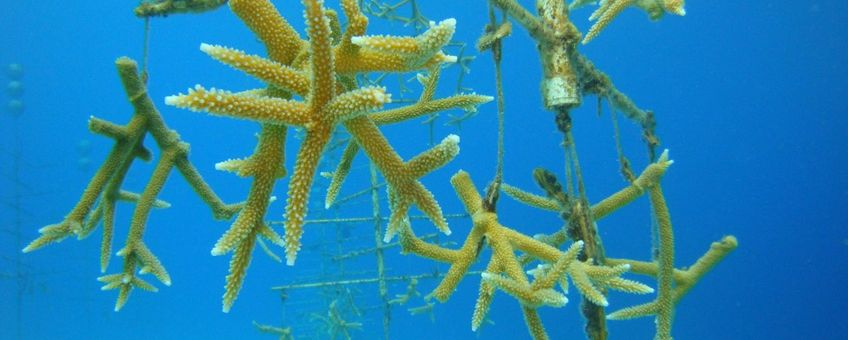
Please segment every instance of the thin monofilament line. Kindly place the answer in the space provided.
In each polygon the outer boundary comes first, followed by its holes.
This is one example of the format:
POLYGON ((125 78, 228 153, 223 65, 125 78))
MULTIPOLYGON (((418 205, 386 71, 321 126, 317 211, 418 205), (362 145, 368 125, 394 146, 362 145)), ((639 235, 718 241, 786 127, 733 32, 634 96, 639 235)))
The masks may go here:
POLYGON ((573 197, 574 193, 573 176, 572 177, 570 150, 568 146, 569 140, 564 134, 563 139, 563 151, 564 167, 564 171, 566 187, 566 193, 569 197, 573 197))
MULTIPOLYGON (((625 180, 631 183, 635 180, 635 176, 630 169, 629 162, 624 154, 623 146, 622 146, 620 134, 620 130, 617 117, 617 112, 614 107, 610 106, 610 113, 614 134, 615 145, 620 166, 621 173, 625 180)), ((599 113, 601 112, 601 104, 602 100, 600 97, 598 101, 599 113)))
POLYGON ((571 131, 568 131, 565 138, 569 141, 568 146, 570 156, 570 160, 572 163, 575 179, 577 187, 577 191, 581 199, 587 200, 584 183, 582 175, 582 171, 580 166, 575 143, 571 131))
MULTIPOLYGON (((503 180, 504 144, 504 132, 505 104, 502 79, 501 61, 502 59, 502 47, 501 40, 499 37, 492 46, 492 55, 495 66, 496 84, 497 110, 498 129, 497 150, 497 165, 494 183, 499 186, 503 180)), ((497 19, 496 19, 493 6, 490 3, 489 8, 490 27, 497 27, 497 19)))
POLYGON ((145 16, 144 23, 143 46, 142 67, 142 71, 141 80, 146 85, 149 78, 148 68, 149 60, 149 53, 150 31, 150 18, 145 16))
POLYGON ((385 339, 389 339, 389 331, 391 316, 391 311, 388 296, 388 290, 385 273, 385 266, 383 248, 383 235, 381 235, 381 216, 380 209, 379 194, 377 189, 378 185, 378 180, 377 169, 374 163, 370 162, 369 166, 371 191, 372 214, 374 221, 375 254, 377 262, 378 286, 383 309, 383 334, 385 339))
MULTIPOLYGON (((22 156, 21 133, 18 119, 18 115, 12 114, 13 122, 12 131, 13 129, 12 172, 11 177, 14 182, 13 206, 15 211, 14 215, 15 227, 14 231, 15 241, 15 249, 23 249, 22 230, 22 191, 21 170, 22 156)), ((23 339, 23 317, 22 313, 23 307, 23 295, 27 289, 24 281, 25 277, 22 272, 23 268, 22 260, 20 251, 16 251, 15 260, 15 277, 17 286, 16 303, 16 329, 17 339, 23 339)))

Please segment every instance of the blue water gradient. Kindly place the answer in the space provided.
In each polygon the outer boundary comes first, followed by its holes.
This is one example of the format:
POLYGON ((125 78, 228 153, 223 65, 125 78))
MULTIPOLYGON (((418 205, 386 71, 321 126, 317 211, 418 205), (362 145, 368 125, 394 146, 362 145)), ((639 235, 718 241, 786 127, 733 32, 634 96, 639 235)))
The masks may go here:
MULTIPOLYGON (((673 332, 677 339, 848 339, 845 307, 848 302, 848 147, 848 4, 844 1, 691 1, 687 2, 687 15, 650 22, 640 10, 627 10, 582 51, 615 80, 615 84, 641 106, 656 111, 659 137, 675 162, 662 182, 676 231, 676 266, 688 266, 724 234, 736 234, 741 246, 710 273, 678 305, 673 332)), ((276 263, 257 250, 241 293, 231 313, 221 313, 220 303, 229 257, 210 257, 209 250, 229 223, 215 220, 181 177, 173 174, 161 196, 174 206, 151 214, 145 239, 170 271, 174 284, 154 294, 135 291, 121 313, 112 312, 116 292, 99 291, 99 234, 80 242, 69 240, 23 256, 25 278, 0 277, 0 339, 16 339, 16 310, 21 309, 22 339, 274 339, 257 331, 250 322, 295 326, 297 338, 329 337, 315 331, 321 321, 309 321, 309 312, 325 316, 328 302, 314 291, 290 291, 286 306, 271 286, 304 281, 320 272, 320 252, 335 253, 336 235, 307 227, 304 244, 317 246, 302 253, 295 268, 276 263), (19 284, 24 285, 22 306, 16 306, 19 284)), ((59 221, 76 202, 93 170, 110 149, 110 141, 90 134, 85 125, 90 115, 122 123, 132 114, 112 64, 119 55, 141 59, 143 23, 132 15, 132 1, 4 1, 0 15, 0 65, 23 64, 26 109, 18 120, 0 110, 0 200, 6 204, 17 189, 11 174, 16 129, 22 150, 20 219, 8 205, 0 205, 0 274, 14 273, 14 260, 22 246, 15 240, 18 225, 24 243, 36 237, 38 228, 59 221), (95 164, 81 168, 79 142, 85 140, 92 145, 85 153, 95 164)), ((207 57, 197 49, 201 42, 227 45, 262 55, 265 50, 228 8, 201 15, 179 15, 151 20, 149 92, 170 126, 192 145, 190 158, 218 194, 229 203, 245 198, 249 181, 213 169, 217 161, 249 155, 255 143, 256 123, 214 117, 164 106, 163 98, 198 84, 233 90, 255 88, 262 84, 207 57)), ((552 115, 542 109, 538 88, 540 73, 535 45, 518 25, 505 43, 506 143, 506 182, 535 190, 530 173, 540 165, 562 175, 561 135, 554 128, 552 115)), ((424 304, 420 297, 391 312, 391 339, 529 338, 516 301, 498 292, 489 317, 493 322, 476 335, 468 327, 480 278, 468 276, 448 303, 436 305, 433 322, 427 315, 409 316, 405 308, 424 304)), ((495 106, 490 102, 460 128, 444 126, 445 114, 435 126, 436 141, 454 132, 461 136, 461 156, 424 180, 448 213, 462 211, 447 178, 461 168, 469 171, 480 188, 492 177, 495 161, 495 106)), ((619 175, 609 115, 596 116, 593 97, 574 113, 575 136, 590 200, 597 201, 625 184, 619 175)), ((652 221, 645 198, 600 223, 600 232, 609 256, 650 259, 652 221)), ((422 11, 434 21, 454 16, 459 21, 455 40, 473 44, 487 21, 484 1, 418 1, 422 11)), ((529 234, 555 231, 562 225, 558 217, 501 200, 501 222, 529 234)), ((567 307, 540 311, 553 339, 584 338, 575 290, 567 307)), ((365 308, 379 305, 377 285, 350 286, 363 310, 364 331, 353 331, 354 338, 381 339, 382 310, 365 308)), ((383 129, 391 142, 407 160, 428 147, 427 127, 410 122, 383 129)), ((401 254, 394 248, 386 251, 389 275, 445 271, 444 265, 401 254)), ((486 95, 495 93, 491 55, 465 51, 476 56, 464 85, 486 95)), ((613 339, 650 339, 654 333, 652 318, 608 323, 613 339)), ((646 164, 637 126, 621 119, 625 148, 638 170, 646 164)), ((372 223, 351 226, 347 250, 373 246, 372 223)), ((351 194, 370 185, 364 156, 360 156, 342 195, 351 194)), ((302 33, 302 7, 296 0, 273 1, 302 33)), ((153 165, 138 163, 124 186, 141 191, 153 165)), ((375 268, 373 255, 347 263, 351 277, 367 277, 375 268)), ((277 185, 268 218, 281 221, 287 178, 277 185)), ((414 34, 413 28, 374 20, 369 33, 414 34)), ((115 250, 123 243, 132 205, 120 205, 115 250)), ((437 95, 454 94, 458 69, 447 68, 437 95)), ((613 293, 611 310, 652 299, 613 293)), ((342 216, 371 216, 368 199, 339 211, 342 216)), ((461 241, 471 224, 465 219, 450 221, 454 234, 441 240, 461 241)), ((570 14, 585 33, 591 7, 570 14)), ((406 291, 403 282, 389 284, 389 297, 406 291)), ((413 226, 420 235, 436 230, 421 220, 413 226)), ((410 95, 397 93, 397 77, 386 82, 395 99, 410 95)), ((437 283, 423 279, 418 289, 425 294, 437 283)), ((298 142, 288 143, 290 169, 298 142)), ((109 273, 119 270, 119 259, 114 259, 109 273)))

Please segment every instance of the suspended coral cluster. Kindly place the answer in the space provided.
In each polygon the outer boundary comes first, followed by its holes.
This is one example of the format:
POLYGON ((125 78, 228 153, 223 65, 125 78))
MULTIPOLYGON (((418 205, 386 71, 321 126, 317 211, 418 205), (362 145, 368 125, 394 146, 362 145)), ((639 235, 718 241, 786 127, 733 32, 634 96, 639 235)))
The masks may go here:
MULTIPOLYGON (((378 117, 386 122, 403 120, 455 107, 471 107, 490 101, 490 97, 475 95, 459 95, 432 102, 436 77, 418 103, 389 111, 372 113, 390 101, 391 96, 382 87, 358 87, 354 81, 355 74, 366 72, 404 72, 429 68, 435 70, 442 64, 456 60, 440 51, 452 38, 456 22, 452 19, 442 21, 416 37, 366 36, 367 19, 360 11, 356 1, 344 0, 342 6, 349 25, 344 32, 334 32, 332 28, 340 26, 326 10, 321 1, 304 1, 308 40, 302 40, 271 4, 263 1, 230 1, 230 6, 265 44, 271 59, 246 54, 237 50, 204 44, 200 48, 214 58, 268 83, 274 89, 234 93, 197 86, 186 94, 166 98, 167 104, 231 117, 258 121, 264 126, 259 143, 282 151, 286 126, 299 126, 307 132, 297 156, 287 195, 285 233, 286 263, 293 266, 299 249, 309 196, 318 163, 334 129, 343 125, 353 138, 350 148, 361 148, 382 172, 388 184, 392 209, 387 235, 389 240, 412 204, 417 205, 444 233, 450 233, 441 209, 433 196, 417 179, 442 166, 458 153, 458 136, 448 136, 437 146, 408 161, 403 161, 377 127, 378 117), (283 99, 298 96, 304 100, 283 99)), ((275 174, 280 174, 281 159, 257 164, 253 155, 249 162, 236 167, 242 173, 244 164, 250 164, 257 175, 244 209, 228 232, 220 239, 213 250, 213 256, 235 250, 223 308, 229 309, 241 284, 248 262, 253 240, 258 230, 264 230, 263 221, 275 174)), ((342 177, 335 181, 333 188, 340 186, 342 177)), ((232 168, 232 160, 220 168, 232 168)), ((351 158, 355 151, 346 151, 345 155, 351 158)))
MULTIPOLYGON (((470 93, 434 99, 441 65, 463 61, 444 52, 458 24, 454 18, 424 24, 416 6, 410 21, 422 30, 417 36, 367 35, 368 21, 357 0, 340 0, 346 24, 320 0, 303 0, 306 35, 299 34, 268 0, 229 0, 228 5, 265 46, 267 58, 215 44, 200 44, 200 51, 265 83, 266 87, 235 92, 196 85, 185 93, 167 97, 165 104, 219 116, 254 121, 260 125, 259 139, 252 156, 220 162, 215 167, 252 180, 246 202, 229 206, 220 201, 188 160, 188 145, 168 129, 149 97, 132 60, 118 59, 118 70, 135 113, 125 127, 92 118, 89 129, 116 140, 115 147, 83 193, 83 197, 62 222, 40 229, 42 235, 23 250, 28 252, 71 236, 86 237, 102 222, 101 266, 105 272, 109 263, 116 201, 123 200, 136 202, 127 241, 117 254, 125 259, 122 272, 101 277, 106 289, 120 289, 116 309, 122 307, 133 288, 156 290, 139 275, 149 273, 168 286, 172 282, 164 266, 142 240, 151 208, 169 206, 157 198, 172 168, 176 167, 219 219, 237 218, 211 249, 212 256, 232 253, 223 300, 223 311, 229 311, 237 297, 257 243, 270 253, 262 238, 284 248, 288 266, 296 263, 317 168, 336 130, 343 128, 351 135, 329 184, 323 206, 329 208, 335 205, 354 158, 361 149, 385 179, 390 212, 382 241, 388 242, 398 235, 402 251, 451 265, 425 306, 413 308, 415 313, 433 313, 432 297, 443 302, 450 297, 487 245, 492 254, 481 276, 479 295, 472 317, 472 330, 483 325, 493 296, 498 289, 514 297, 522 308, 530 335, 540 340, 548 337, 537 311, 542 306, 563 307, 569 280, 582 297, 589 338, 606 339, 605 319, 622 319, 656 315, 657 339, 670 339, 674 306, 708 271, 738 245, 731 235, 713 244, 708 252, 688 270, 675 269, 671 220, 659 182, 671 164, 666 151, 657 157, 654 113, 639 108, 577 50, 578 43, 593 40, 625 7, 636 6, 657 19, 665 13, 685 14, 682 0, 601 0, 591 19, 597 21, 584 38, 569 19, 569 11, 594 1, 538 0, 535 15, 513 0, 490 0, 490 24, 476 46, 492 52, 496 63, 499 114, 498 171, 482 196, 463 170, 450 180, 473 223, 468 235, 458 250, 415 236, 408 210, 416 206, 441 233, 451 234, 446 219, 435 197, 419 180, 458 156, 459 136, 452 135, 407 161, 400 157, 379 127, 456 108, 470 112, 494 98, 470 93), (561 187, 553 174, 540 170, 533 174, 547 195, 537 195, 502 183, 504 94, 500 73, 502 42, 512 31, 509 17, 526 29, 538 44, 543 73, 541 94, 545 108, 552 112, 566 149, 566 190, 561 187), (619 144, 619 156, 628 186, 593 205, 588 202, 571 131, 571 111, 592 93, 641 126, 651 162, 638 177, 631 171, 619 144), (655 262, 608 258, 596 230, 596 222, 646 193, 649 197, 659 236, 655 262), (565 219, 563 229, 553 234, 530 236, 500 223, 495 206, 501 191, 527 204, 558 213, 565 219), (368 73, 416 72, 424 90, 416 102, 386 110, 392 95, 382 86, 361 86, 358 80, 368 73), (127 172, 135 159, 151 159, 150 153, 140 142, 149 133, 163 152, 147 185, 140 195, 120 190, 127 172), (650 286, 622 277, 629 271, 657 278, 656 300, 605 315, 608 289, 635 294, 654 293, 650 286), (282 237, 266 221, 276 180, 289 175, 282 237), (290 126, 305 132, 291 171, 286 171, 284 152, 290 126), (499 22, 494 9, 504 12, 504 19, 499 22)), ((334 301, 327 315, 315 315, 315 319, 325 322, 330 336, 348 336, 363 324, 342 318, 334 301)), ((147 5, 183 6, 165 13, 208 10, 223 2, 163 1, 147 5)), ((373 1, 363 1, 366 12, 379 17, 397 18, 395 6, 373 1)), ((419 293, 411 280, 407 292, 390 301, 381 287, 385 304, 402 304, 419 293)), ((291 330, 258 325, 261 330, 289 338, 291 330)), ((372 187, 377 187, 376 174, 372 173, 372 187)), ((382 252, 377 234, 377 254, 382 252)))

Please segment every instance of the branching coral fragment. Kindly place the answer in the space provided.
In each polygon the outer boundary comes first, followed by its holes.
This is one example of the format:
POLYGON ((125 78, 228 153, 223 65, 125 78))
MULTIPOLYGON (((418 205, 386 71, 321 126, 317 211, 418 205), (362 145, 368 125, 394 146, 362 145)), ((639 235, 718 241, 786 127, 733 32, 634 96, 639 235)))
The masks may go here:
POLYGON ((515 297, 521 304, 529 330, 535 338, 547 338, 546 334, 535 309, 543 305, 561 307, 568 301, 563 294, 553 289, 555 284, 564 280, 566 276, 571 278, 582 295, 599 304, 606 305, 606 299, 597 287, 637 291, 641 293, 651 292, 650 288, 639 284, 629 285, 621 282, 632 282, 619 278, 628 266, 606 268, 575 260, 584 243, 576 242, 565 252, 501 225, 495 213, 484 208, 483 199, 466 173, 461 171, 453 176, 451 181, 456 192, 472 219, 473 226, 461 248, 456 250, 441 247, 424 241, 415 236, 407 221, 403 221, 400 233, 403 251, 450 264, 450 268, 442 281, 430 295, 443 302, 449 298, 480 252, 480 248, 486 242, 492 249, 492 256, 482 278, 479 296, 472 319, 472 329, 478 328, 485 318, 495 287, 500 289, 515 297), (550 269, 537 275, 534 281, 530 282, 517 258, 516 251, 521 251, 550 264, 550 269))
POLYGON ((302 103, 296 101, 270 97, 258 96, 251 93, 239 94, 213 88, 207 90, 199 84, 188 90, 186 94, 165 97, 165 104, 194 111, 204 111, 214 114, 236 118, 254 120, 259 122, 290 125, 295 126, 305 126, 308 122, 308 107, 302 103))
MULTIPOLYGON (((381 236, 387 242, 397 235, 403 251, 448 264, 450 268, 422 306, 407 309, 412 315, 428 313, 433 321, 435 301, 447 301, 465 276, 480 273, 479 293, 471 319, 472 331, 483 325, 497 290, 516 298, 532 338, 548 338, 537 309, 545 306, 564 307, 570 283, 582 295, 587 337, 605 340, 604 311, 608 289, 634 294, 654 293, 652 287, 623 277, 628 271, 657 278, 656 300, 607 314, 609 320, 656 315, 656 339, 670 339, 675 304, 714 266, 738 246, 734 236, 723 237, 689 269, 675 269, 671 217, 659 182, 672 163, 666 151, 656 158, 656 122, 651 111, 640 109, 576 49, 581 35, 569 18, 569 10, 596 3, 600 6, 589 18, 595 22, 582 40, 584 44, 593 39, 629 6, 641 8, 655 21, 667 13, 685 15, 684 0, 537 0, 534 15, 515 0, 489 0, 491 21, 476 47, 492 51, 496 61, 499 104, 498 171, 483 196, 463 170, 450 180, 473 225, 462 245, 455 250, 450 243, 431 243, 415 235, 410 221, 428 218, 441 233, 451 234, 445 216, 433 194, 420 182, 423 177, 447 164, 459 154, 459 136, 449 135, 436 144, 431 127, 430 148, 407 160, 400 157, 379 127, 424 116, 430 124, 441 111, 459 108, 466 112, 448 123, 460 124, 493 97, 469 93, 434 99, 443 64, 459 62, 466 73, 468 57, 462 57, 464 42, 456 58, 442 51, 450 44, 458 21, 450 17, 437 23, 423 18, 414 0, 402 0, 393 6, 372 0, 340 0, 346 27, 338 12, 325 8, 324 0, 303 0, 306 35, 299 34, 268 0, 144 1, 135 10, 139 17, 208 11, 228 2, 233 12, 251 29, 266 48, 267 58, 220 45, 200 44, 200 50, 220 62, 262 81, 268 87, 233 92, 197 85, 186 93, 165 97, 165 104, 219 116, 256 121, 261 129, 255 149, 248 157, 223 160, 214 167, 251 180, 246 202, 227 206, 219 199, 188 160, 189 147, 165 123, 151 101, 134 62, 125 58, 117 60, 119 74, 135 113, 125 126, 92 117, 89 122, 90 131, 114 139, 113 150, 88 184, 80 200, 62 222, 39 229, 41 235, 22 250, 26 253, 75 235, 80 239, 90 236, 102 221, 101 271, 106 272, 111 258, 117 201, 135 203, 126 242, 116 254, 123 258, 122 271, 99 277, 103 290, 119 290, 114 310, 122 309, 133 289, 158 291, 141 276, 149 273, 164 285, 172 284, 169 272, 143 239, 151 209, 171 206, 158 198, 172 170, 178 170, 219 220, 238 216, 212 247, 211 255, 231 254, 222 302, 223 312, 229 312, 242 288, 256 244, 275 261, 282 262, 264 241, 285 248, 286 264, 293 265, 300 249, 305 224, 320 220, 305 220, 319 160, 330 150, 346 144, 336 171, 320 175, 332 178, 325 200, 326 209, 333 205, 360 149, 371 161, 371 187, 376 233, 379 278, 299 284, 303 287, 326 287, 357 283, 380 282, 383 305, 404 304, 417 295, 417 277, 439 277, 438 273, 388 279, 409 281, 406 292, 388 300, 382 258, 381 236), (541 89, 544 107, 556 114, 557 127, 565 134, 567 191, 557 181, 556 175, 545 171, 533 172, 548 197, 531 193, 503 183, 503 91, 500 69, 504 38, 513 32, 508 16, 525 28, 538 45, 543 73, 541 89), (600 113, 603 100, 642 127, 651 162, 637 178, 623 160, 628 186, 590 207, 572 139, 570 112, 589 94, 597 95, 600 113), (654 262, 606 258, 596 222, 647 193, 656 225, 657 246, 654 262), (495 207, 501 191, 525 204, 561 214, 567 225, 553 234, 529 236, 501 224, 495 207), (276 181, 287 175, 285 153, 289 125, 303 134, 289 182, 283 223, 265 222, 276 181), (424 88, 417 101, 404 97, 405 87, 395 107, 383 109, 393 98, 378 82, 360 85, 364 73, 421 72, 416 77, 424 88), (150 178, 140 194, 121 189, 134 160, 154 160, 154 153, 142 144, 149 133, 160 151, 150 178), (417 36, 367 35, 368 21, 360 6, 370 14, 415 25, 417 36), (390 211, 385 233, 381 235, 377 188, 386 185, 390 211), (488 245, 491 253, 484 272, 469 271, 488 245), (402 4, 411 4, 413 17, 401 17, 393 12, 402 4), (351 135, 349 139, 333 139, 340 125, 351 135), (270 225, 285 224, 285 236, 281 236, 270 225), (495 8, 504 11, 504 21, 497 23, 495 8), (375 168, 381 172, 386 183, 378 184, 375 168), (424 216, 408 216, 417 207, 424 216)), ((310 317, 323 323, 330 337, 351 338, 350 330, 362 330, 363 323, 345 320, 335 299, 324 313, 310 317)), ((292 330, 253 323, 258 329, 290 340, 292 330)), ((339 256, 352 257, 365 252, 361 251, 339 256)), ((624 156, 616 138, 620 160, 624 156)))
MULTIPOLYGON (((644 294, 654 292, 651 288, 640 283, 618 277, 621 273, 629 271, 658 278, 658 295, 655 301, 641 305, 625 308, 607 315, 607 319, 614 320, 627 319, 652 315, 657 315, 657 338, 664 339, 671 338, 671 328, 674 306, 695 284, 708 271, 736 247, 737 243, 733 236, 728 236, 712 245, 710 250, 688 270, 678 270, 673 268, 674 254, 671 221, 660 184, 661 178, 672 163, 666 150, 659 157, 657 161, 651 164, 628 186, 591 207, 591 212, 595 220, 599 220, 647 193, 650 199, 657 225, 658 248, 656 252, 658 260, 651 263, 625 259, 606 259, 605 264, 612 267, 594 267, 586 272, 587 276, 577 273, 571 276, 573 282, 590 301, 599 305, 607 305, 607 301, 601 292, 595 290, 592 285, 596 283, 606 287, 634 294, 644 294)), ((549 210, 549 206, 555 204, 557 200, 534 195, 514 188, 505 191, 522 202, 549 210)), ((552 235, 537 235, 536 239, 543 240, 548 244, 558 244, 564 242, 566 238, 562 230, 552 235)), ((534 276, 543 275, 548 269, 543 267, 533 270, 534 276)))
POLYGON ((310 86, 308 75, 301 71, 289 66, 262 57, 257 55, 249 55, 242 51, 217 45, 212 45, 204 43, 200 45, 200 50, 220 62, 242 71, 270 85, 274 85, 283 90, 289 91, 294 94, 302 96, 306 96, 310 90, 310 86))
POLYGON ((310 319, 323 322, 328 335, 333 339, 340 337, 347 339, 351 339, 350 330, 362 330, 363 326, 361 322, 353 322, 344 319, 342 314, 338 307, 338 300, 333 300, 330 304, 326 315, 314 314, 310 315, 310 319))
POLYGON ((481 276, 484 281, 504 291, 513 296, 524 306, 531 308, 537 308, 541 306, 563 307, 569 300, 562 294, 552 289, 531 289, 530 285, 516 282, 515 280, 503 276, 499 274, 492 274, 483 272, 481 276))
POLYGON ((287 327, 283 328, 269 325, 261 324, 253 320, 253 324, 260 332, 269 334, 278 335, 278 340, 290 340, 294 339, 292 332, 291 327, 287 327))
POLYGON ((107 270, 111 254, 114 223, 115 202, 120 199, 134 201, 136 206, 133 212, 127 239, 123 248, 116 253, 124 259, 122 273, 102 276, 99 280, 105 283, 104 290, 120 289, 115 307, 116 311, 123 307, 133 287, 155 292, 154 287, 136 276, 136 267, 139 274, 152 273, 162 284, 171 285, 171 279, 164 266, 142 240, 150 211, 154 208, 166 206, 165 202, 157 199, 172 169, 176 168, 212 210, 215 217, 221 219, 231 218, 242 206, 224 204, 205 182, 187 158, 189 148, 176 133, 168 128, 147 94, 146 89, 138 74, 135 62, 127 58, 121 58, 116 61, 117 69, 128 98, 135 109, 134 115, 126 126, 119 126, 93 118, 90 122, 93 131, 112 137, 116 143, 106 160, 88 184, 80 200, 62 222, 42 228, 40 237, 30 243, 23 251, 28 252, 61 240, 73 234, 83 238, 93 231, 99 220, 103 220, 103 241, 101 245, 101 271, 107 270), (141 194, 125 192, 120 189, 134 159, 149 154, 140 144, 146 134, 150 134, 162 152, 148 182, 141 194))
MULTIPOLYGON (((443 165, 458 154, 458 136, 449 136, 438 146, 407 162, 400 158, 382 134, 369 114, 390 102, 391 96, 381 87, 360 87, 349 81, 355 73, 372 71, 395 72, 437 67, 440 63, 454 61, 440 51, 453 35, 456 23, 453 19, 445 20, 416 37, 366 36, 367 21, 354 0, 342 0, 342 7, 349 21, 347 29, 334 39, 333 27, 321 0, 304 0, 308 40, 303 40, 267 1, 231 1, 230 6, 267 46, 270 60, 225 47, 203 44, 201 50, 220 61, 266 82, 284 93, 280 96, 269 95, 269 91, 251 91, 235 93, 197 86, 186 94, 167 97, 166 104, 237 118, 253 120, 263 124, 263 130, 278 125, 279 132, 260 135, 260 147, 265 142, 278 150, 267 154, 277 155, 282 152, 285 125, 303 126, 306 134, 296 158, 287 196, 285 233, 286 263, 293 266, 299 249, 310 191, 318 162, 334 130, 343 124, 353 138, 380 170, 388 182, 392 212, 387 234, 388 240, 412 205, 416 205, 446 234, 449 230, 440 208, 433 196, 417 179, 443 165), (302 101, 288 99, 288 94, 301 95, 302 101)), ((252 172, 255 182, 243 212, 212 250, 215 255, 235 250, 224 301, 225 311, 231 306, 249 261, 249 254, 261 223, 276 174, 280 173, 280 161, 263 161, 267 165, 257 166, 258 155, 254 155, 248 164, 241 160, 224 163, 219 167, 245 175, 252 172)), ((418 107, 399 108, 395 113, 407 117, 458 106, 469 108, 491 99, 483 96, 467 95, 431 101, 429 97, 418 107)), ((344 153, 352 158, 356 150, 344 153)), ((343 178, 345 171, 336 171, 343 178)))
POLYGON ((417 289, 418 281, 416 278, 411 278, 407 286, 407 291, 403 294, 396 294, 396 297, 387 303, 392 304, 404 305, 412 298, 420 295, 417 289))
MULTIPOLYGON (((675 305, 698 283, 701 278, 738 246, 738 242, 734 236, 725 236, 721 240, 712 243, 709 250, 691 266, 684 270, 675 269, 673 273, 673 281, 675 286, 672 293, 673 301, 675 305)), ((611 313, 606 317, 611 320, 622 320, 643 317, 658 314, 660 305, 654 301, 640 305, 627 307, 611 313)), ((633 273, 656 277, 659 275, 657 263, 653 262, 647 262, 625 259, 608 259, 609 263, 629 264, 633 273)))
POLYGON ((628 7, 633 6, 637 7, 645 11, 649 16, 651 20, 658 20, 667 12, 683 17, 686 13, 684 6, 684 0, 600 0, 600 7, 590 15, 589 20, 596 21, 583 39, 582 43, 586 44, 599 35, 603 29, 607 27, 612 21, 616 17, 628 7))
MULTIPOLYGON (((447 98, 433 99, 433 95, 436 89, 440 74, 440 67, 431 67, 428 77, 419 74, 418 78, 424 86, 422 93, 417 102, 411 105, 377 112, 369 115, 372 121, 378 125, 397 123, 429 114, 456 108, 461 108, 468 111, 476 110, 476 106, 491 101, 493 97, 474 94, 459 94, 447 98)), ((355 139, 346 146, 338 166, 333 173, 332 180, 327 190, 325 201, 325 208, 332 206, 350 169, 353 158, 361 148, 355 139)), ((458 152, 458 147, 454 146, 458 142, 458 138, 451 138, 448 143, 442 142, 430 152, 430 158, 436 156, 435 162, 430 171, 420 172, 427 169, 419 167, 425 164, 424 159, 408 163, 407 167, 418 168, 411 177, 418 178, 435 169, 437 164, 443 164, 453 158, 458 152)))

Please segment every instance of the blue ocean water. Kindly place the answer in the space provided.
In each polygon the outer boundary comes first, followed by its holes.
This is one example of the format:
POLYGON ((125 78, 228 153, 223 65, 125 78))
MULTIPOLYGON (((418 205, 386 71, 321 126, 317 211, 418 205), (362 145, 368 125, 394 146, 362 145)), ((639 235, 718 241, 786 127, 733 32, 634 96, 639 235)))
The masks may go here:
MULTIPOLYGON (((848 37, 848 3, 841 1, 799 1, 687 2, 687 15, 651 22, 640 10, 628 9, 582 51, 640 106, 656 111, 657 133, 675 161, 662 182, 675 227, 676 266, 689 266, 715 241, 729 233, 739 238, 740 247, 708 274, 677 306, 673 333, 677 339, 848 339, 848 325, 844 322, 848 280, 848 182, 845 139, 848 128, 848 37)), ((151 213, 145 240, 169 270, 174 284, 155 293, 135 291, 122 311, 113 312, 115 292, 99 290, 99 235, 80 241, 69 239, 33 253, 19 254, 23 245, 38 236, 37 229, 60 221, 76 202, 90 177, 111 148, 111 141, 89 133, 85 124, 91 115, 124 124, 132 114, 112 63, 121 55, 141 59, 144 23, 131 14, 136 2, 5 1, 0 19, 0 67, 15 63, 23 66, 23 112, 15 119, 5 104, 0 112, 0 302, 0 338, 5 339, 197 339, 274 338, 257 330, 251 322, 293 328, 295 338, 330 338, 321 325, 334 299, 348 321, 363 323, 363 330, 350 330, 353 338, 383 338, 383 317, 377 284, 351 285, 325 290, 288 290, 285 297, 269 287, 294 283, 375 276, 375 258, 371 254, 338 264, 331 256, 374 246, 373 222, 334 227, 307 226, 303 250, 295 268, 276 263, 256 249, 245 284, 232 311, 222 314, 220 302, 230 256, 212 257, 208 252, 230 222, 216 221, 180 176, 173 173, 160 197, 173 207, 151 213)), ((264 49, 227 7, 200 15, 175 15, 150 21, 149 92, 168 123, 192 146, 190 158, 211 186, 227 203, 244 200, 250 181, 214 169, 215 162, 251 154, 258 124, 165 107, 163 98, 198 84, 238 91, 263 86, 258 81, 214 61, 198 50, 199 43, 216 43, 263 55, 264 49)), ((504 48, 506 108, 506 182, 533 190, 532 169, 543 166, 562 176, 561 136, 538 96, 540 72, 536 47, 523 29, 516 25, 504 48)), ((432 314, 410 315, 406 308, 425 305, 421 296, 391 310, 390 338, 529 338, 517 302, 499 291, 489 316, 492 322, 475 335, 469 326, 480 278, 470 275, 447 303, 436 304, 432 314)), ((439 117, 433 133, 436 142, 451 133, 460 135, 462 152, 456 159, 423 180, 449 214, 462 211, 447 179, 460 168, 470 172, 479 188, 490 180, 495 166, 496 106, 491 102, 459 127, 446 125, 447 115, 439 117)), ((574 133, 590 201, 597 201, 626 184, 619 174, 609 113, 597 116, 593 97, 574 113, 574 133)), ((459 25, 454 40, 470 44, 464 55, 476 56, 461 84, 481 94, 495 94, 491 55, 470 49, 488 20, 484 1, 418 1, 419 9, 432 20, 456 17, 459 25)), ((608 256, 651 259, 651 215, 645 198, 599 224, 608 256)), ((501 222, 528 234, 555 232, 563 224, 555 214, 531 210, 504 198, 499 206, 501 222)), ((562 309, 543 308, 540 314, 552 338, 584 338, 575 290, 562 309)), ((431 139, 427 125, 409 122, 383 130, 405 160, 426 149, 431 139)), ((447 267, 387 248, 385 264, 389 276, 444 272, 447 267)), ((608 322, 611 338, 651 339, 654 327, 652 318, 608 322)), ((639 170, 647 163, 637 127, 620 118, 625 149, 639 170)), ((309 215, 315 218, 372 216, 368 196, 328 213, 314 206, 309 215)), ((366 157, 358 156, 342 197, 370 187, 366 157)), ((414 28, 373 18, 369 34, 415 34, 414 28)), ((153 164, 137 163, 125 183, 125 189, 141 191, 153 164)), ((418 92, 419 87, 411 75, 384 80, 395 99, 416 97, 400 90, 400 83, 418 92)), ((299 1, 273 1, 295 27, 304 32, 299 1)), ((268 219, 281 221, 288 178, 277 183, 268 219)), ((438 96, 455 94, 459 68, 445 68, 438 96)), ((115 251, 124 240, 132 205, 119 207, 115 251)), ((649 301, 652 296, 611 295, 611 309, 649 301)), ((450 220, 454 234, 439 240, 462 242, 470 225, 468 219, 450 220)), ((571 12, 572 20, 585 32, 591 7, 571 12)), ((286 164, 290 169, 299 143, 291 133, 286 164)), ((406 292, 406 282, 389 283, 389 297, 406 292)), ((413 225, 420 236, 436 230, 423 219, 413 225)), ((424 295, 437 285, 437 280, 422 279, 417 289, 424 295)), ((113 258, 107 274, 120 271, 120 258, 113 258)), ((652 278, 633 277, 654 286, 652 278)), ((312 199, 322 202, 318 189, 312 199)), ((532 9, 533 1, 519 1, 532 9)))

